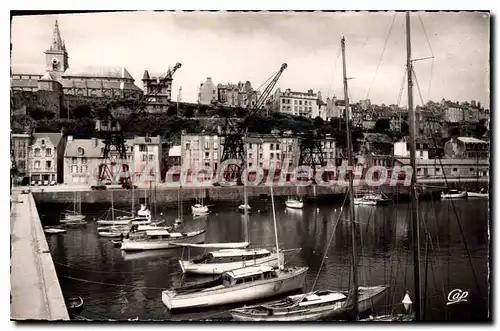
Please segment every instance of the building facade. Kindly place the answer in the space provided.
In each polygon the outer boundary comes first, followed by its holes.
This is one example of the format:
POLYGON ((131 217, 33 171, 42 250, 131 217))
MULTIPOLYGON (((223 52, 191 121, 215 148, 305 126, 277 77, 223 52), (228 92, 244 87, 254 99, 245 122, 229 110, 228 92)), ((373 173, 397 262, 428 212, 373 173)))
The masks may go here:
POLYGON ((250 107, 255 106, 257 101, 260 94, 259 92, 254 90, 249 80, 244 83, 240 81, 236 84, 217 84, 217 101, 222 105, 228 107, 237 107, 246 108, 250 107))
POLYGON ((221 141, 220 137, 216 135, 196 134, 185 134, 183 133, 181 137, 181 158, 182 168, 194 171, 201 169, 205 167, 209 167, 215 171, 216 171, 219 165, 219 161, 221 156, 221 141))
POLYGON ((65 140, 63 137, 62 133, 33 133, 31 145, 29 146, 28 157, 28 164, 29 180, 31 184, 40 185, 46 185, 64 182, 63 181, 63 158, 65 147, 65 140))
MULTIPOLYGON (((489 177, 489 162, 485 159, 480 160, 468 159, 416 159, 416 174, 417 178, 442 178, 446 177, 447 179, 468 178, 485 178, 489 177)), ((410 166, 410 158, 397 158, 394 163, 394 165, 399 167, 410 166)))
POLYGON ((312 90, 308 90, 307 92, 295 92, 288 89, 282 91, 278 88, 275 93, 272 100, 272 109, 274 112, 278 112, 296 116, 303 116, 308 118, 312 118, 314 114, 319 114, 319 109, 318 101, 320 96, 312 90))
POLYGON ((173 79, 170 67, 167 72, 164 74, 155 73, 145 70, 142 79, 144 92, 145 104, 145 110, 150 113, 157 113, 166 112, 171 101, 172 93, 172 85, 173 79))
POLYGON ((207 77, 206 81, 200 85, 198 96, 198 103, 200 104, 207 105, 211 105, 216 103, 218 98, 217 89, 211 77, 207 77))
POLYGON ((17 175, 21 180, 28 175, 28 155, 31 138, 31 134, 12 134, 11 138, 12 140, 12 145, 14 161, 17 171, 17 175))
POLYGON ((489 159, 489 143, 485 141, 471 137, 453 137, 444 144, 444 157, 452 159, 489 159))
POLYGON ((73 136, 67 136, 67 142, 64 154, 63 162, 64 174, 64 184, 71 185, 83 184, 88 185, 95 185, 98 181, 98 172, 99 166, 102 162, 102 158, 104 147, 105 146, 102 140, 97 138, 85 139, 74 139, 73 136))
POLYGON ((162 152, 162 139, 159 135, 155 137, 139 137, 137 136, 133 139, 127 140, 127 150, 130 150, 132 157, 130 168, 131 170, 134 182, 148 181, 155 180, 159 180, 161 162, 163 157, 162 152))

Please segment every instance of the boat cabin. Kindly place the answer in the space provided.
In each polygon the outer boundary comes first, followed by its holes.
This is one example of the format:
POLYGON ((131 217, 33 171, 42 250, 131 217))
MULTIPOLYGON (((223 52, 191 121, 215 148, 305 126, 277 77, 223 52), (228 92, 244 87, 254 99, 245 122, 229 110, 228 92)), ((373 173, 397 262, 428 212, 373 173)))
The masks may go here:
POLYGON ((229 263, 247 261, 251 261, 271 256, 271 252, 266 249, 256 249, 252 250, 238 249, 225 249, 206 253, 197 258, 193 259, 192 263, 204 264, 229 263))
POLYGON ((147 231, 146 229, 143 239, 150 240, 161 240, 178 238, 188 236, 188 234, 184 233, 172 233, 168 231, 164 230, 155 230, 147 231))
POLYGON ((327 291, 318 291, 309 294, 304 297, 304 294, 300 294, 287 297, 287 301, 291 303, 295 302, 303 297, 303 298, 298 305, 302 307, 315 305, 313 306, 329 305, 336 302, 340 302, 345 301, 347 297, 343 293, 331 291, 325 290, 327 291))
POLYGON ((228 287, 256 281, 275 278, 277 276, 274 268, 267 266, 256 266, 254 267, 247 267, 230 271, 222 274, 223 287, 224 286, 228 287))

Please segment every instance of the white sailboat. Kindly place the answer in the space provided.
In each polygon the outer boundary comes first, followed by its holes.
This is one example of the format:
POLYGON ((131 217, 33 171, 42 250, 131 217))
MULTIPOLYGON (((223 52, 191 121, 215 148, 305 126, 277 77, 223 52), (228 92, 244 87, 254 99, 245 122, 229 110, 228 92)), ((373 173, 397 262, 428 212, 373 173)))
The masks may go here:
POLYGON ((194 244, 203 243, 205 239, 206 229, 188 232, 170 232, 166 230, 148 230, 138 234, 135 236, 130 236, 122 240, 121 250, 126 251, 134 251, 149 250, 173 248, 181 247, 176 244, 194 244))
MULTIPOLYGON (((352 286, 349 292, 343 292, 327 290, 322 290, 291 296, 284 299, 265 304, 249 306, 231 310, 232 317, 238 321, 310 321, 328 319, 356 319, 359 313, 367 310, 383 298, 388 286, 382 285, 367 287, 358 287, 357 280, 357 262, 356 225, 354 205, 353 176, 349 176, 350 220, 351 225, 352 259, 351 263, 352 273, 352 286)), ((349 101, 347 91, 347 86, 345 56, 345 40, 343 36, 341 42, 343 63, 345 100, 347 117, 349 113, 349 101)), ((353 163, 351 137, 348 119, 346 121, 348 161, 351 170, 353 163)))
POLYGON ((81 192, 74 192, 73 210, 66 211, 62 213, 63 218, 59 222, 66 225, 86 225, 87 223, 85 220, 86 216, 81 214, 81 192))
MULTIPOLYGON (((206 282, 163 291, 162 294, 162 300, 166 307, 171 310, 213 306, 243 302, 261 299, 286 293, 302 288, 304 283, 308 267, 291 267, 285 268, 280 257, 278 269, 269 266, 257 265, 233 270, 225 272, 213 281, 206 282)), ((273 210, 273 217, 277 252, 280 252, 278 242, 276 219, 274 205, 273 191, 271 185, 271 194, 273 210)))
POLYGON ((287 208, 298 209, 302 209, 304 205, 304 203, 302 199, 300 198, 295 198, 289 197, 285 203, 285 204, 287 208))
MULTIPOLYGON (((220 274, 232 270, 242 268, 253 265, 264 265, 274 267, 278 267, 280 258, 284 260, 283 252, 278 252, 260 248, 246 249, 250 244, 249 240, 248 221, 248 210, 244 208, 244 217, 245 241, 240 243, 219 243, 199 245, 195 247, 216 248, 221 248, 220 250, 207 252, 201 256, 188 260, 179 260, 183 273, 202 274, 220 274)), ((244 189, 244 204, 248 206, 248 199, 246 185, 246 181, 243 181, 244 189)))

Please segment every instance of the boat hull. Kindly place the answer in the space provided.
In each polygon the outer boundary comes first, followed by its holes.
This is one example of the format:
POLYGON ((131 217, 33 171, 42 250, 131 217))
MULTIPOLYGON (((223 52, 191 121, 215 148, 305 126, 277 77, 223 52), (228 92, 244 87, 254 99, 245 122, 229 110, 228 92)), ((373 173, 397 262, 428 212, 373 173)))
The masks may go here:
POLYGON ((304 203, 303 202, 295 201, 286 201, 285 204, 287 208, 298 209, 302 209, 304 205, 304 203))
POLYGON ((467 197, 470 198, 489 198, 489 194, 487 193, 468 192, 467 193, 467 197))
POLYGON ((84 215, 65 215, 64 219, 62 219, 61 218, 60 223, 65 223, 81 221, 85 220, 86 216, 84 215))
MULTIPOLYGON (((292 308, 284 307, 283 309, 278 308, 272 311, 260 310, 252 310, 252 307, 235 309, 230 312, 234 320, 239 321, 249 321, 253 322, 260 321, 280 321, 284 322, 303 321, 314 321, 329 320, 332 316, 339 312, 346 301, 337 301, 330 304, 324 304, 313 307, 298 307, 292 308)), ((386 286, 376 286, 372 287, 360 287, 360 292, 366 289, 372 291, 371 295, 364 297, 361 293, 358 302, 358 309, 359 313, 365 312, 376 304, 380 302, 389 287, 386 286)))
POLYGON ((144 239, 146 240, 138 239, 125 239, 122 243, 121 250, 128 251, 154 250, 156 249, 179 248, 174 244, 197 244, 205 242, 206 230, 196 231, 197 232, 188 233, 187 236, 180 237, 176 237, 165 239, 158 240, 144 239))
POLYGON ((261 280, 249 283, 245 283, 228 287, 220 286, 206 290, 202 290, 191 293, 178 293, 174 290, 167 290, 162 292, 162 301, 169 310, 182 309, 189 309, 238 303, 261 299, 294 291, 302 288, 304 283, 308 267, 302 267, 285 271, 280 271, 279 278, 261 280))
POLYGON ((455 199, 466 198, 467 196, 467 192, 461 192, 459 193, 448 194, 442 193, 441 195, 441 199, 455 199))
MULTIPOLYGON (((179 260, 179 263, 183 272, 183 273, 198 274, 205 274, 209 275, 214 274, 220 274, 224 272, 241 268, 254 265, 264 265, 272 267, 278 267, 279 263, 278 260, 278 256, 276 253, 272 253, 270 256, 254 260, 240 261, 229 263, 195 263, 188 261, 179 260)), ((284 254, 280 252, 280 257, 283 262, 284 259, 284 254)))

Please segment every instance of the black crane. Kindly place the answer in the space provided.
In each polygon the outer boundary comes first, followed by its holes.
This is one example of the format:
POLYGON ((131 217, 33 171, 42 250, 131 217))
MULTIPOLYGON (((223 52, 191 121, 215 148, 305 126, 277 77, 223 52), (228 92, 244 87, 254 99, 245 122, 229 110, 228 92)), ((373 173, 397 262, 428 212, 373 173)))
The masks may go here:
POLYGON ((153 97, 162 91, 164 84, 161 83, 167 80, 171 80, 175 72, 181 67, 181 63, 176 63, 172 70, 169 69, 166 74, 162 76, 159 83, 155 85, 154 90, 147 94, 143 94, 139 99, 133 98, 114 100, 110 101, 104 108, 96 122, 95 130, 98 136, 102 137, 104 145, 100 163, 98 167, 97 182, 91 189, 98 190, 106 189, 106 184, 115 183, 121 184, 123 188, 131 189, 133 185, 127 158, 127 152, 125 144, 125 138, 118 120, 112 114, 111 109, 127 102, 133 111, 140 114, 145 112, 145 107, 153 97), (120 165, 119 170, 114 166, 120 165))
POLYGON ((249 104, 249 111, 242 121, 236 125, 229 117, 226 120, 225 131, 220 133, 224 140, 223 143, 223 150, 220 161, 221 167, 225 161, 234 159, 235 163, 228 164, 224 173, 224 178, 227 180, 237 180, 238 185, 241 185, 241 175, 245 159, 243 137, 248 129, 248 119, 260 111, 263 107, 266 101, 281 75, 287 67, 287 63, 283 63, 278 71, 270 78, 270 82, 265 88, 253 107, 249 104))

